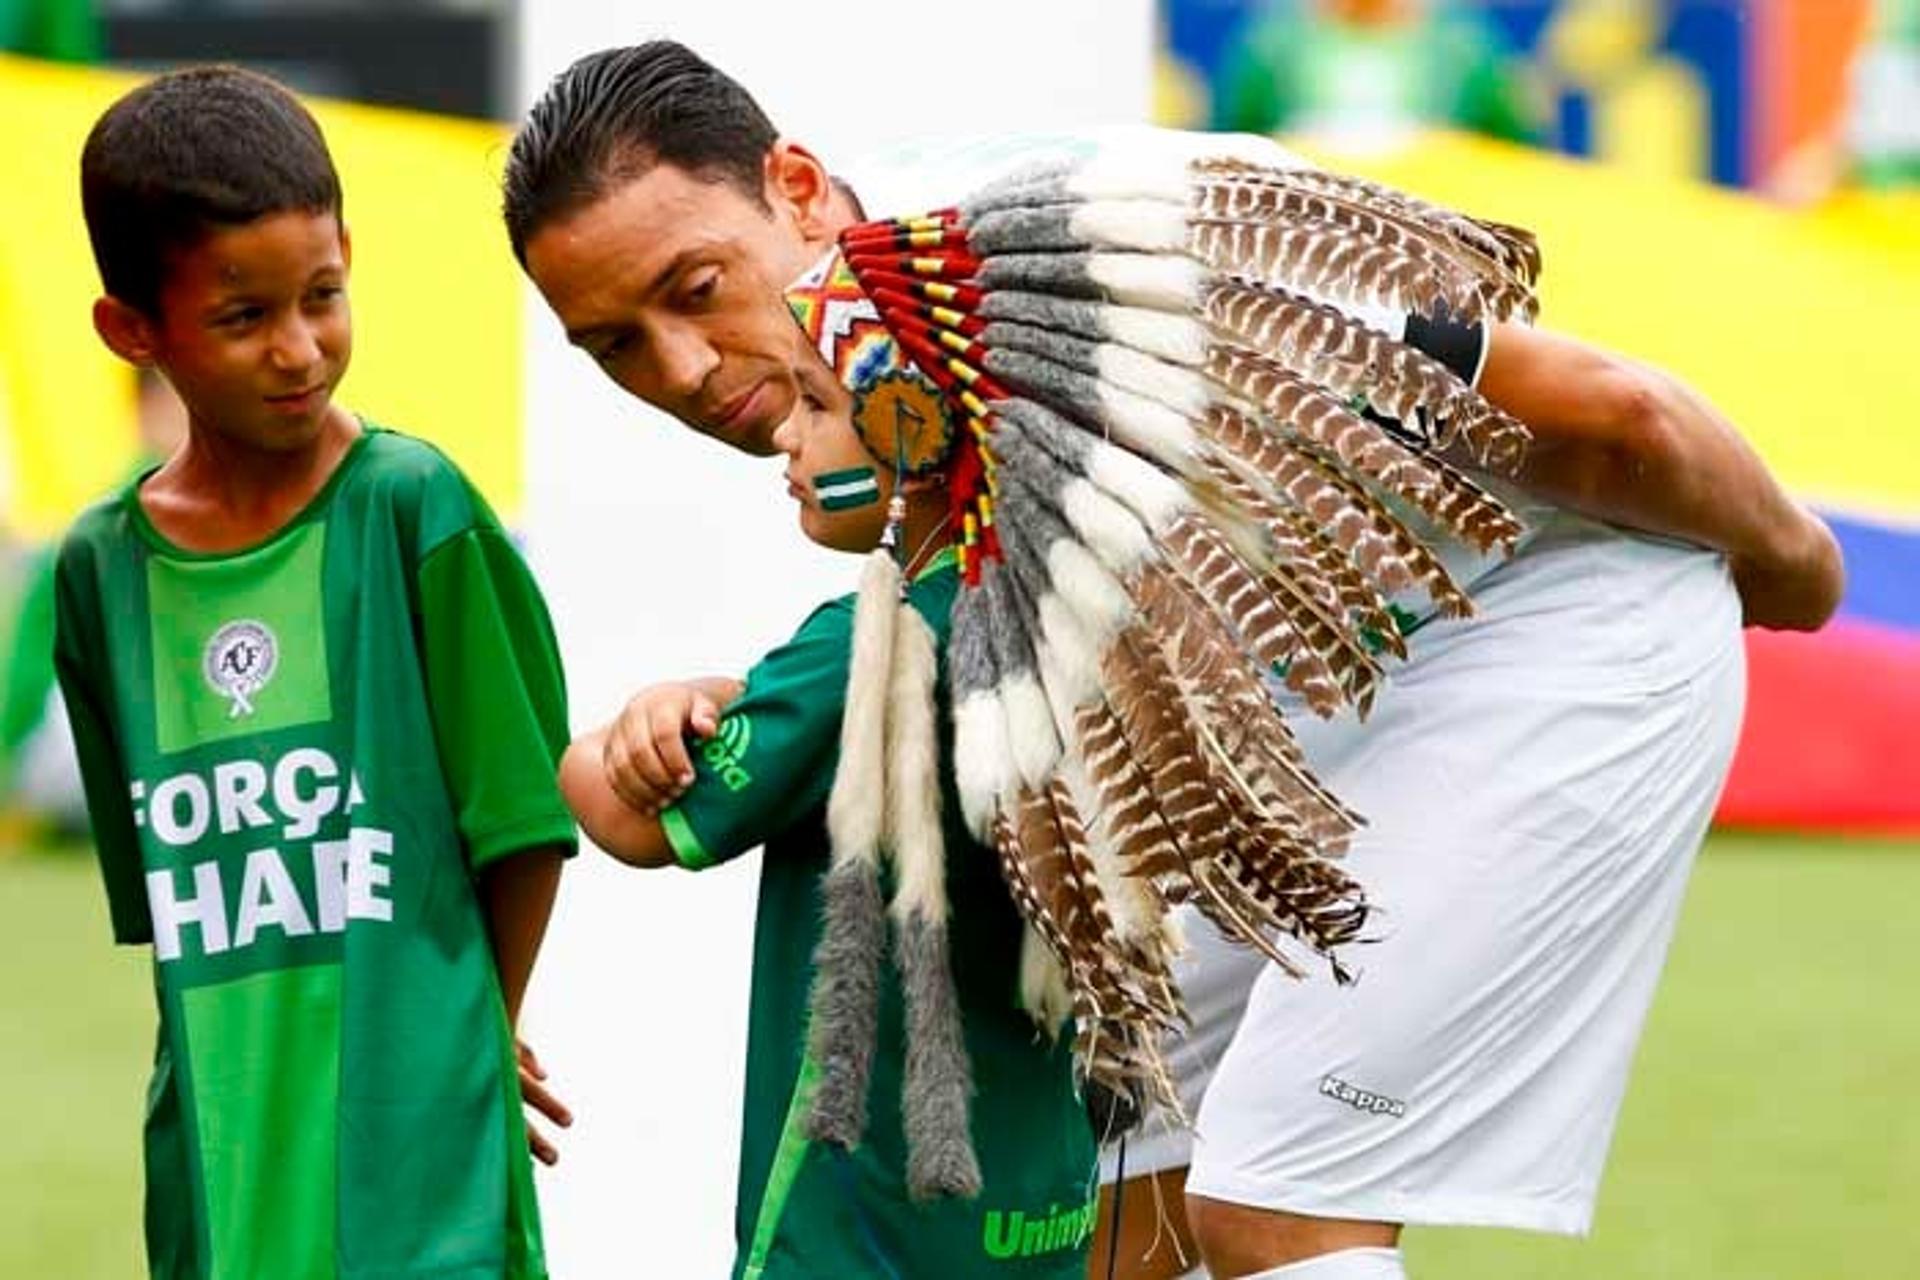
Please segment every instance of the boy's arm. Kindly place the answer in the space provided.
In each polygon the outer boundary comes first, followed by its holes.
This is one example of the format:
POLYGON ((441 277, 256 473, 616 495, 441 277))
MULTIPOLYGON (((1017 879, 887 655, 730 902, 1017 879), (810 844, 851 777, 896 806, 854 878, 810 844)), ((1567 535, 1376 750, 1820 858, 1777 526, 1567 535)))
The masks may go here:
POLYGON ((517 1026, 522 1002, 557 897, 565 851, 560 845, 524 851, 489 865, 480 875, 480 892, 510 1025, 517 1026))
POLYGON ((814 813, 828 798, 851 647, 851 605, 838 602, 815 611, 793 638, 758 662, 742 682, 719 678, 653 686, 635 697, 612 724, 584 735, 569 746, 561 763, 560 785, 569 807, 590 841, 632 866, 704 869, 736 859, 814 813), (706 743, 699 751, 687 750, 687 737, 706 743))
POLYGON ((1534 437, 1519 481, 1525 488, 1573 511, 1631 528, 1698 543, 1727 554, 1749 626, 1816 630, 1834 613, 1844 588, 1844 571, 1836 539, 1817 516, 1789 496, 1734 427, 1700 396, 1669 375, 1568 339, 1515 324, 1494 328, 1479 388, 1487 398, 1529 426, 1534 437))
POLYGON ((99 606, 100 593, 92 577, 84 550, 62 551, 57 570, 54 664, 79 762, 97 859, 104 880, 115 941, 128 945, 152 941, 142 859, 127 777, 106 692, 97 685, 108 670, 99 606))

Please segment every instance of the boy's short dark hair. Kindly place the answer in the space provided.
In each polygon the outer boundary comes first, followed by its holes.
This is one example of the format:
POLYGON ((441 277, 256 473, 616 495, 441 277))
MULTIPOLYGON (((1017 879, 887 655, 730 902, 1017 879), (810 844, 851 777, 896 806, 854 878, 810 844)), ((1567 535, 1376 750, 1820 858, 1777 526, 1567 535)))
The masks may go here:
POLYGON ((535 105, 513 141, 505 170, 503 211, 513 252, 524 267, 526 242, 544 225, 584 208, 621 183, 639 177, 659 164, 671 164, 701 179, 726 182, 764 207, 763 164, 778 135, 770 120, 742 86, 683 45, 665 40, 601 51, 578 60, 557 77, 535 105))
POLYGON ((165 74, 124 95, 97 120, 83 148, 81 163, 83 208, 95 260, 107 293, 149 314, 155 313, 170 261, 213 231, 281 212, 342 213, 342 188, 319 126, 291 92, 265 76, 228 66, 208 66, 165 74))

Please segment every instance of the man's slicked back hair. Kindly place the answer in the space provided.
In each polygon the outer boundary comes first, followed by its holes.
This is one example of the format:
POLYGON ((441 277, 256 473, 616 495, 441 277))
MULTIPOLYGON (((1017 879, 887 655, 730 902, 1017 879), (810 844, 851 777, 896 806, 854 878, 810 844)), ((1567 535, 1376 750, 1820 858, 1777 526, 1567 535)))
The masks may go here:
POLYGON ((578 60, 558 76, 534 106, 512 143, 504 175, 503 212, 512 249, 524 267, 526 242, 545 225, 580 211, 623 183, 666 163, 702 180, 724 182, 764 207, 764 161, 778 136, 770 120, 742 86, 682 44, 665 40, 601 51, 578 60))
POLYGON ((291 212, 342 215, 341 184, 318 124, 290 91, 265 76, 228 66, 208 66, 165 74, 124 95, 97 120, 84 145, 81 161, 83 209, 94 257, 107 293, 149 314, 155 313, 170 261, 217 229, 243 225, 272 214, 291 212))

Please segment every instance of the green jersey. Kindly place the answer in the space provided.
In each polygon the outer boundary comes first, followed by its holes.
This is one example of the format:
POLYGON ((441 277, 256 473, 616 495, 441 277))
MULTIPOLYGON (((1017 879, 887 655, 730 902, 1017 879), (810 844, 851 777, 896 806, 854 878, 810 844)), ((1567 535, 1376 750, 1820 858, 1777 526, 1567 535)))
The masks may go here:
POLYGON ((241 553, 200 555, 173 546, 146 519, 134 485, 80 517, 58 561, 56 664, 74 729, 116 939, 152 945, 160 1028, 146 1122, 147 1239, 151 1274, 171 1280, 520 1279, 546 1275, 509 1032, 474 875, 487 862, 534 846, 571 845, 574 828, 557 790, 554 765, 566 741, 564 688, 549 619, 530 575, 486 505, 437 450, 397 434, 368 430, 307 508, 268 541, 241 553))
MULTIPOLYGON (((975 1085, 970 1122, 984 1181, 978 1199, 915 1204, 907 1197, 901 1103, 904 1051, 903 1011, 897 982, 883 981, 866 1135, 855 1152, 808 1142, 801 1127, 815 1073, 806 1051, 812 959, 821 929, 821 883, 830 862, 824 811, 835 767, 852 641, 853 604, 850 596, 816 610, 790 642, 758 663, 697 760, 695 782, 662 819, 680 863, 698 869, 736 857, 763 842, 736 1221, 736 1276, 751 1280, 839 1280, 843 1277, 1081 1277, 1092 1224, 1096 1149, 1087 1118, 1073 1088, 1069 1036, 1054 1044, 1039 1035, 1018 1001, 1017 962, 1022 928, 991 853, 964 832, 950 778, 944 789, 952 961, 975 1085)), ((959 576, 948 554, 913 583, 910 599, 943 642, 959 576)))

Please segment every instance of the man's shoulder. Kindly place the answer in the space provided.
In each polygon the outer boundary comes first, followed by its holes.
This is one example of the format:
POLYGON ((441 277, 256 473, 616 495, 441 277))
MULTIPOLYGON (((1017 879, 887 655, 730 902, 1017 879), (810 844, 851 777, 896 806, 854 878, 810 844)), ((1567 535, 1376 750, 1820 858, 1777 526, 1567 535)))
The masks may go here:
POLYGON ((1124 163, 1158 155, 1184 159, 1206 154, 1220 154, 1272 163, 1297 163, 1273 140, 1252 135, 1203 133, 1140 125, 1109 125, 1072 129, 984 134, 931 135, 896 142, 856 157, 835 172, 851 187, 869 218, 892 216, 958 203, 990 183, 1042 164, 1116 158, 1124 163))

